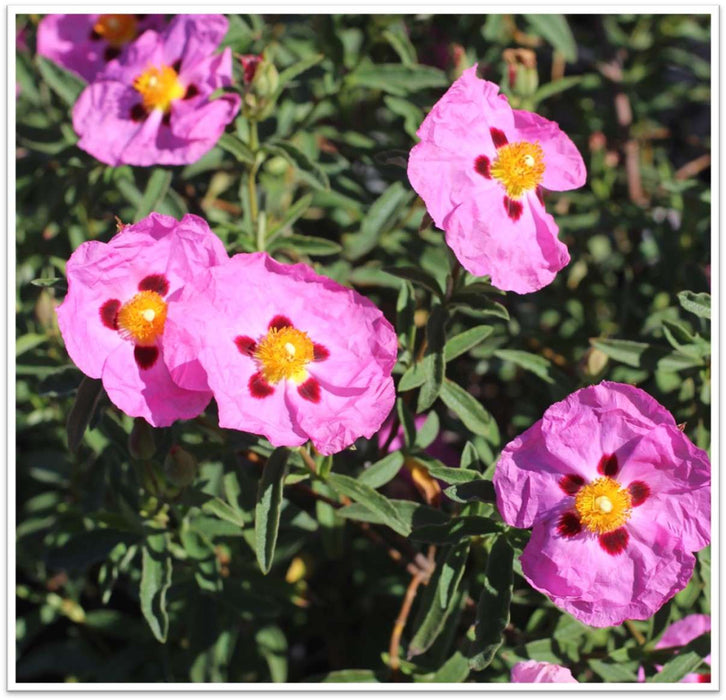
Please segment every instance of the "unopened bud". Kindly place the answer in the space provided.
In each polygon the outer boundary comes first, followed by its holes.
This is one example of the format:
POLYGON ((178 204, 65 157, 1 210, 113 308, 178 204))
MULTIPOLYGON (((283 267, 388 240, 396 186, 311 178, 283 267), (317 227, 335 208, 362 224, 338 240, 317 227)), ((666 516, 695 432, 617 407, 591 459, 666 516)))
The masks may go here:
POLYGON ((504 49, 502 56, 505 62, 505 76, 511 92, 520 97, 530 97, 536 92, 539 80, 537 71, 536 54, 533 50, 520 48, 521 49, 504 49))
POLYGON ((258 65, 262 62, 264 56, 254 54, 240 55, 240 60, 243 70, 243 81, 245 85, 249 85, 251 83, 255 76, 258 65))
POLYGON ((194 456, 182 448, 175 445, 170 450, 164 462, 164 471, 166 476, 172 484, 180 488, 190 485, 196 477, 198 466, 197 461, 194 456))
POLYGON ((143 418, 135 418, 133 427, 128 440, 128 450, 132 458, 140 460, 146 460, 152 458, 156 451, 153 429, 143 418))

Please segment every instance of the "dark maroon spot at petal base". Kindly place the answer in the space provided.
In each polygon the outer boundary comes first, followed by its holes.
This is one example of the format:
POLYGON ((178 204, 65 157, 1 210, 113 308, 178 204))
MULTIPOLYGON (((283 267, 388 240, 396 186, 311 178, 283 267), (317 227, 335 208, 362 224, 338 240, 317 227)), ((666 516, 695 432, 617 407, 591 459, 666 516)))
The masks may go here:
POLYGON ((648 485, 641 481, 634 481, 627 487, 631 497, 631 504, 634 508, 640 505, 650 496, 650 489, 648 485))
POLYGON ((169 290, 169 283, 165 276, 161 274, 153 274, 142 279, 138 286, 139 291, 152 291, 157 293, 162 296, 165 296, 169 290))
POLYGON ((316 379, 311 377, 298 387, 298 394, 304 399, 313 403, 319 403, 321 395, 320 394, 320 386, 316 379))
POLYGON ((101 35, 94 29, 92 29, 89 36, 89 40, 96 41, 101 39, 101 35))
POLYGON ((121 51, 120 49, 113 47, 108 47, 104 53, 104 59, 108 62, 116 58, 120 55, 121 51))
POLYGON ((187 87, 187 89, 183 99, 190 99, 200 94, 199 90, 193 83, 187 87))
POLYGON ((121 307, 121 302, 116 299, 107 300, 100 308, 99 311, 103 325, 112 330, 118 330, 118 324, 117 320, 118 312, 121 307))
POLYGON ((330 355, 329 351, 322 345, 314 342, 313 347, 313 360, 316 362, 320 362, 326 360, 330 355))
POLYGON ((483 155, 481 155, 475 159, 475 171, 487 179, 491 179, 490 167, 490 159, 483 155))
POLYGON ((710 672, 705 674, 699 674, 698 677, 698 682, 701 683, 710 683, 711 681, 711 676, 710 672))
POLYGON ((502 130, 492 127, 490 131, 493 142, 496 148, 500 148, 508 143, 508 139, 502 130))
POLYGON ((256 344, 255 340, 250 337, 246 336, 237 336, 234 341, 241 354, 252 357, 256 349, 256 344))
POLYGON ((506 212, 510 219, 515 222, 518 221, 522 214, 523 210, 523 206, 521 202, 517 201, 505 196, 503 201, 506 212))
POLYGON ((264 378, 261 372, 258 372, 251 376, 248 385, 251 395, 255 398, 262 399, 274 393, 274 387, 269 384, 264 378))
POLYGON ((599 537, 599 541, 601 548, 609 554, 614 556, 624 552, 629 540, 629 535, 627 531, 624 527, 622 527, 610 532, 601 534, 599 537))
POLYGON ((148 370, 154 365, 159 355, 159 349, 155 346, 135 346, 134 351, 134 358, 137 364, 141 369, 148 370))
POLYGON ((582 526, 580 521, 576 513, 567 510, 566 512, 562 513, 558 521, 557 530, 560 535, 564 537, 573 537, 580 533, 582 526))
POLYGON ((143 121, 148 115, 148 114, 142 103, 137 103, 131 107, 129 114, 130 119, 135 122, 143 121))
POLYGON ((279 330, 286 327, 293 327, 293 323, 286 317, 282 315, 276 315, 270 322, 268 325, 268 329, 272 329, 279 330))
POLYGON ((166 112, 163 116, 161 121, 162 125, 166 126, 170 126, 171 114, 171 112, 166 112))
POLYGON ((181 67, 181 59, 176 60, 178 61, 173 62, 172 66, 171 66, 176 73, 179 74, 181 67))
POLYGON ((603 455, 598 464, 597 469, 598 473, 611 478, 617 474, 619 467, 616 455, 603 455))
POLYGON ((537 197, 541 205, 544 206, 545 205, 543 188, 541 186, 537 186, 535 190, 536 194, 537 197))
POLYGON ((561 478, 558 483, 562 490, 569 496, 575 496, 580 489, 584 484, 584 478, 576 474, 568 474, 561 478))

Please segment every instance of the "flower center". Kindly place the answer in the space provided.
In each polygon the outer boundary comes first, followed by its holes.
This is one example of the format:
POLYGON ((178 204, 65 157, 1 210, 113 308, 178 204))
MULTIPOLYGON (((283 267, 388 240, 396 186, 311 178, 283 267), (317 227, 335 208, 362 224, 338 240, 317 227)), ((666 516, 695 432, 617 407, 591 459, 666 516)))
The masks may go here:
POLYGON ((101 14, 93 28, 94 32, 104 38, 112 47, 119 48, 136 37, 137 31, 137 20, 134 15, 126 14, 101 14))
POLYGON ((631 513, 632 501, 630 493, 616 481, 608 477, 602 477, 582 487, 578 492, 575 499, 575 507, 582 523, 591 531, 600 534, 612 531, 620 527, 628 521, 631 513))
POLYGON ((160 68, 151 67, 135 78, 133 86, 142 96, 144 108, 148 111, 158 109, 168 112, 174 100, 184 97, 186 90, 178 79, 178 75, 174 68, 165 65, 160 68))
POLYGON ((304 382, 308 375, 305 365, 314 360, 314 344, 306 333, 290 326, 279 328, 271 328, 266 335, 257 344, 253 356, 259 361, 264 379, 271 384, 275 384, 284 379, 290 379, 298 384, 304 382))
POLYGON ((490 175, 501 182, 510 198, 517 199, 525 192, 535 189, 542 181, 545 167, 543 150, 539 144, 522 141, 501 146, 498 150, 496 160, 491 164, 490 175))
POLYGON ((131 339, 138 345, 153 345, 163 332, 167 313, 167 304, 157 292, 151 291, 141 291, 121 307, 118 313, 117 320, 118 326, 123 335, 131 339))

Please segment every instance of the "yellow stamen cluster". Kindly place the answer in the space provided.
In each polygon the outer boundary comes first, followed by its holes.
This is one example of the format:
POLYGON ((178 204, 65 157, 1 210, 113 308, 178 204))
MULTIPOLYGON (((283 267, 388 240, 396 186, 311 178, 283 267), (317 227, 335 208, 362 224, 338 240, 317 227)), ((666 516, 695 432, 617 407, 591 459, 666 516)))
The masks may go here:
POLYGON ((118 313, 117 320, 120 331, 139 345, 153 345, 163 332, 167 313, 167 304, 158 293, 151 291, 141 291, 121 307, 118 313))
POLYGON ((93 27, 94 32, 105 39, 112 47, 119 48, 132 40, 136 37, 138 24, 136 17, 130 14, 101 14, 93 27))
POLYGON ((545 171, 544 154, 540 144, 523 141, 504 145, 498 149, 496 160, 492 163, 490 172, 492 177, 500 181, 510 198, 517 199, 521 197, 523 193, 534 189, 541 183, 545 171))
POLYGON ((305 381, 308 375, 306 365, 314 359, 314 348, 313 343, 307 333, 288 326, 281 328, 271 328, 263 339, 258 342, 254 354, 261 366, 261 371, 264 378, 268 383, 275 384, 284 379, 289 379, 299 384, 305 381))
POLYGON ((165 112, 169 112, 172 101, 184 97, 186 90, 179 80, 177 72, 171 66, 161 66, 162 68, 150 67, 134 79, 133 86, 141 95, 144 108, 148 111, 159 109, 165 112))
POLYGON ((581 523, 591 531, 600 534, 612 531, 624 525, 630 518, 632 503, 631 497, 628 491, 620 486, 618 482, 608 477, 602 477, 584 486, 578 491, 575 501, 575 507, 580 519, 581 523))

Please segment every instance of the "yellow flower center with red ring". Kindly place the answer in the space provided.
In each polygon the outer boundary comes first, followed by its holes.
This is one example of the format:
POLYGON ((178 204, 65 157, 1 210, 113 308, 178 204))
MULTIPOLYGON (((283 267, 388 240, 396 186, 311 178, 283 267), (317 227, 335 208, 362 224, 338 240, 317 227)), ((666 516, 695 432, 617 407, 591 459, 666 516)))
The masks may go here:
POLYGON ((281 328, 272 327, 264 337, 257 343, 254 356, 260 365, 262 375, 267 382, 274 385, 284 379, 288 379, 298 384, 302 383, 309 377, 305 366, 314 359, 314 345, 307 333, 291 326, 286 326, 281 328))
POLYGON ((146 346, 153 345, 162 334, 167 316, 167 305, 161 295, 154 291, 145 290, 138 293, 122 306, 118 311, 116 322, 122 335, 134 341, 135 345, 146 346))
POLYGON ((133 86, 141 95, 144 109, 148 111, 159 109, 166 113, 170 110, 172 102, 185 96, 186 90, 179 80, 176 70, 169 66, 164 65, 159 68, 155 67, 150 67, 134 79, 133 86))
POLYGON ((632 506, 632 500, 630 492, 613 479, 609 477, 601 477, 579 489, 575 498, 575 509, 582 524, 593 533, 601 534, 611 532, 623 526, 630 518, 632 506))
POLYGON ((114 48, 120 48, 125 44, 131 41, 136 37, 138 28, 138 20, 134 15, 126 14, 101 14, 93 27, 93 32, 104 39, 114 48))
POLYGON ((491 176, 499 181, 505 189, 508 197, 512 199, 519 199, 524 193, 535 189, 542 181, 545 170, 544 153, 539 143, 535 142, 520 141, 503 145, 497 150, 497 157, 491 164, 489 171, 491 176))

